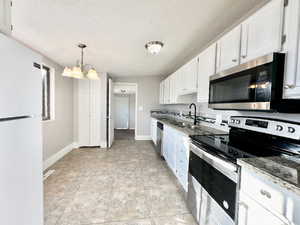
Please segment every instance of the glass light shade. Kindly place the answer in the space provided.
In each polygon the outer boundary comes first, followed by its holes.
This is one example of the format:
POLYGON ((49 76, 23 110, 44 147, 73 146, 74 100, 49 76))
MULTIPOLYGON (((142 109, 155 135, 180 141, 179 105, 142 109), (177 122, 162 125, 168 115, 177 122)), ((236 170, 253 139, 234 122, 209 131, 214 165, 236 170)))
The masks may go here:
POLYGON ((158 41, 152 41, 148 42, 145 46, 145 47, 151 54, 155 55, 159 54, 159 53, 164 45, 162 42, 158 41))
POLYGON ((63 72, 62 75, 63 76, 68 77, 72 77, 72 70, 70 68, 66 67, 65 67, 63 72))
POLYGON ((86 75, 88 79, 95 80, 99 80, 99 77, 97 71, 94 69, 90 69, 87 74, 88 75, 86 75))
POLYGON ((83 73, 80 67, 76 66, 74 67, 73 67, 72 71, 72 75, 70 75, 74 78, 79 79, 83 79, 84 77, 83 73))
POLYGON ((150 45, 148 48, 148 50, 150 53, 155 55, 159 53, 162 47, 163 46, 156 44, 152 44, 154 45, 150 45))

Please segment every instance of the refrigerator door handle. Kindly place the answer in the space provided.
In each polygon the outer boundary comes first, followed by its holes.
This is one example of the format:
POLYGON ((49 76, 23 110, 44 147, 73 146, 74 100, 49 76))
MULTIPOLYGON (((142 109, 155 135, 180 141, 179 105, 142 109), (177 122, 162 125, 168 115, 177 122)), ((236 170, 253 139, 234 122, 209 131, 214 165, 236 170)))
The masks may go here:
POLYGON ((10 121, 15 120, 19 120, 24 119, 31 118, 34 116, 27 115, 25 116, 11 117, 4 118, 0 118, 0 122, 10 121))

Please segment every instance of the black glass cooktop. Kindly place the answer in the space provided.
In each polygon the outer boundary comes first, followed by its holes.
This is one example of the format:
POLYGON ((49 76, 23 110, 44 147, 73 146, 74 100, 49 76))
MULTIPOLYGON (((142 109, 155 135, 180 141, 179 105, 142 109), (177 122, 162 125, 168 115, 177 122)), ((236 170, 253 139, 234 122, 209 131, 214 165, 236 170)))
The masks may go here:
POLYGON ((241 130, 243 129, 231 128, 230 134, 222 135, 215 134, 203 135, 197 135, 191 136, 192 142, 203 150, 213 154, 217 155, 230 161, 236 163, 237 158, 262 157, 274 156, 289 155, 294 155, 300 153, 300 142, 284 138, 266 134, 259 133, 251 131, 241 130))

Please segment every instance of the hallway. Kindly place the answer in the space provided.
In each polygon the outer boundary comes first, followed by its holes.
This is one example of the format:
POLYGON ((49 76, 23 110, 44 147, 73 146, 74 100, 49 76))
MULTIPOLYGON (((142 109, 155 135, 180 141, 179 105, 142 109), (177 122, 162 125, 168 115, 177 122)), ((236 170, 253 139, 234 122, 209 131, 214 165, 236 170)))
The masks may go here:
POLYGON ((151 142, 145 141, 120 140, 115 142, 113 146, 110 150, 102 149, 77 149, 72 151, 61 160, 56 163, 51 169, 55 169, 55 173, 45 180, 44 184, 45 208, 45 225, 81 225, 85 224, 122 225, 194 225, 195 223, 186 206, 183 195, 175 178, 166 166, 165 163, 158 158, 152 146, 151 142))
POLYGON ((134 140, 135 130, 131 129, 115 129, 114 132, 115 140, 134 140))

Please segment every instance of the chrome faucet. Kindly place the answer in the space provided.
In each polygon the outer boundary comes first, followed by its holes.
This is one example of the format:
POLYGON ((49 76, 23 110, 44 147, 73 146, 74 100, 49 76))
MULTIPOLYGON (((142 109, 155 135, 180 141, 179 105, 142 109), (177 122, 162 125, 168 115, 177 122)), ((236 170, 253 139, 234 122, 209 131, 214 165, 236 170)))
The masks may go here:
MULTIPOLYGON (((195 103, 193 103, 189 105, 189 109, 193 108, 191 107, 194 106, 194 125, 196 125, 197 121, 197 117, 196 110, 197 112, 197 107, 195 103)), ((191 111, 189 113, 191 116, 191 111)))

